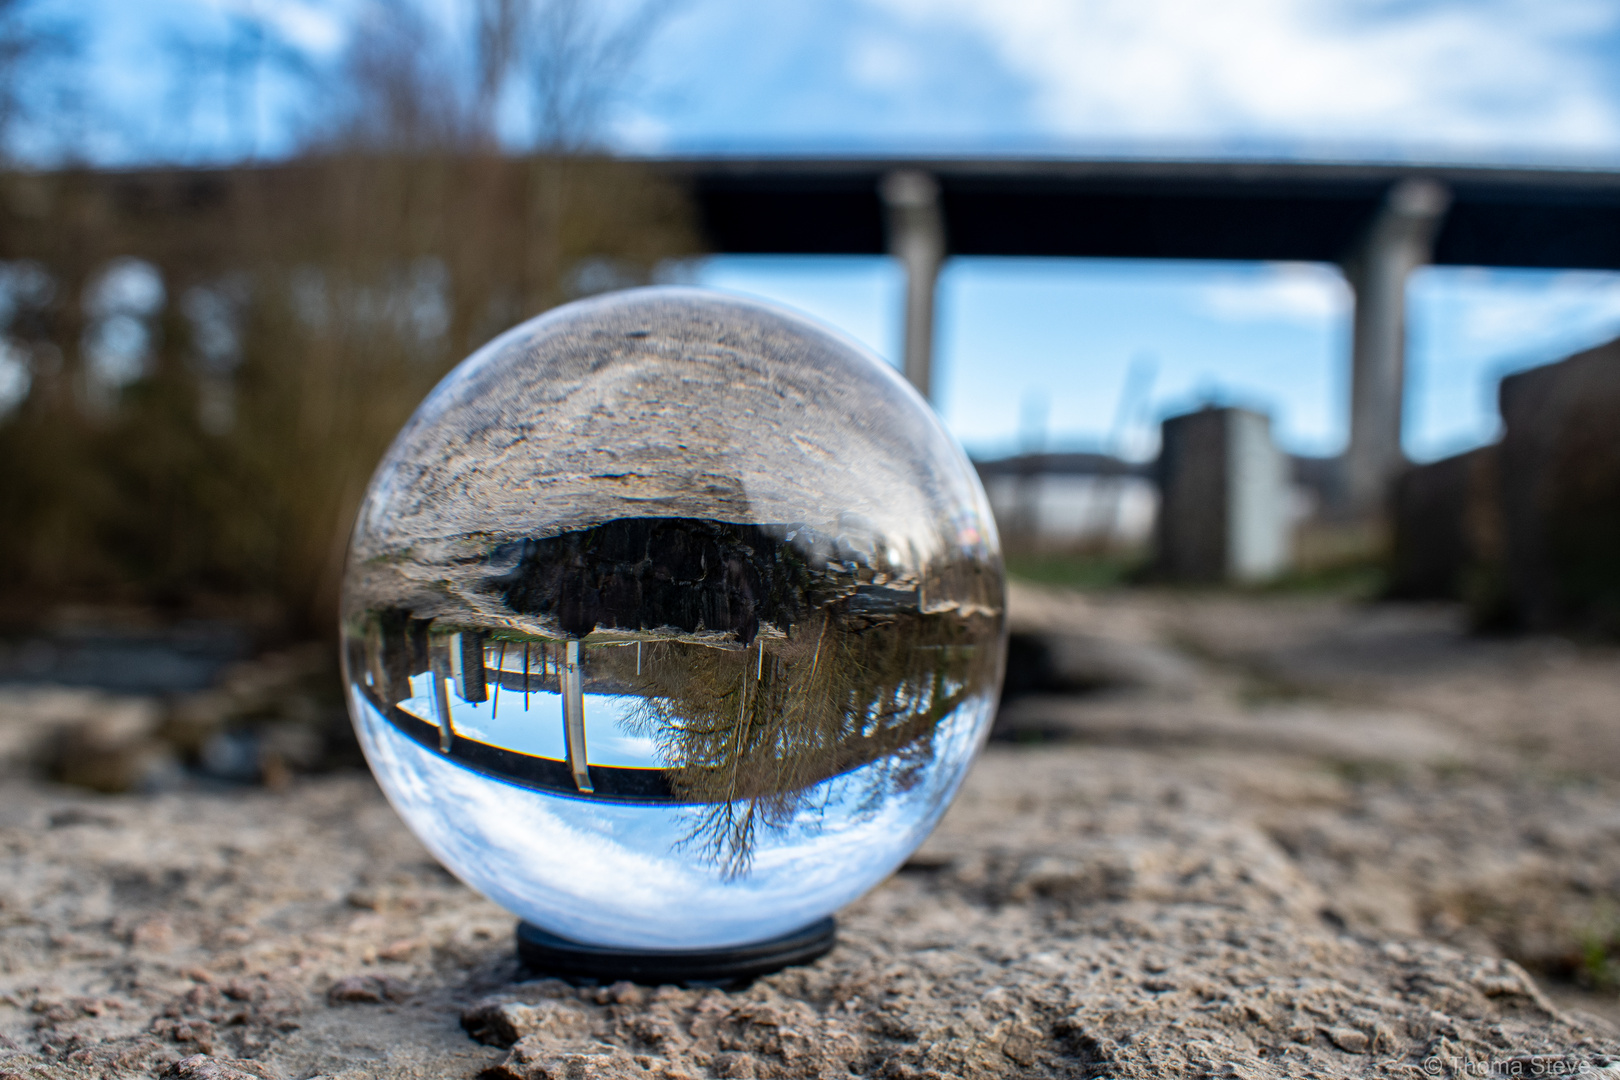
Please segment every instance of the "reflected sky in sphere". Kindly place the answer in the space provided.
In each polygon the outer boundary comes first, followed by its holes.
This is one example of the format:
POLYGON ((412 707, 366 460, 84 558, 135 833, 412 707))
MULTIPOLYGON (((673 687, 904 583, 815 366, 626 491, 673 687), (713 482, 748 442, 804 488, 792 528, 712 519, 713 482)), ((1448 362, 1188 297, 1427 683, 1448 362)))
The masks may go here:
POLYGON ((856 899, 898 867, 933 828, 954 795, 993 712, 994 700, 977 697, 956 710, 938 730, 935 760, 925 779, 910 790, 863 810, 881 762, 826 781, 808 793, 802 809, 760 841, 748 875, 734 880, 682 846, 698 822, 694 808, 614 805, 529 790, 472 773, 402 736, 362 698, 351 701, 366 755, 390 802, 434 855, 472 887, 526 920, 563 937, 618 946, 665 949, 742 944, 790 932, 856 899))
POLYGON ((499 337, 455 369, 419 408, 378 467, 358 515, 343 586, 342 651, 350 711, 369 763, 392 804, 433 853, 459 878, 544 931, 589 944, 664 950, 741 945, 793 932, 836 911, 890 874, 937 824, 987 733, 999 692, 1005 639, 1003 574, 994 524, 976 473, 926 404, 890 367, 844 337, 781 308, 697 289, 632 290, 558 308, 499 337))

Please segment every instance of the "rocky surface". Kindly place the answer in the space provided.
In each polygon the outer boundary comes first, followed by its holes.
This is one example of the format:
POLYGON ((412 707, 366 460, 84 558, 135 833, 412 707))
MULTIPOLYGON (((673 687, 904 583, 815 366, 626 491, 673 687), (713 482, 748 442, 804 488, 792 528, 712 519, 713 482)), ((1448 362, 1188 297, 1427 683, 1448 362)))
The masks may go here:
POLYGON ((900 873, 842 915, 841 945, 821 961, 732 990, 523 981, 512 955, 510 917, 446 876, 402 827, 363 774, 291 779, 278 789, 183 786, 152 795, 95 795, 13 772, 0 788, 0 1077, 243 1077, 1256 1076, 1568 1075, 1579 1068, 1619 1073, 1620 1034, 1610 1021, 1620 909, 1620 653, 1547 640, 1470 640, 1453 609, 1360 607, 1336 601, 1147 595, 1077 598, 1018 592, 1016 622, 1046 650, 1043 669, 1002 712, 1003 741, 990 746, 940 830, 900 873))

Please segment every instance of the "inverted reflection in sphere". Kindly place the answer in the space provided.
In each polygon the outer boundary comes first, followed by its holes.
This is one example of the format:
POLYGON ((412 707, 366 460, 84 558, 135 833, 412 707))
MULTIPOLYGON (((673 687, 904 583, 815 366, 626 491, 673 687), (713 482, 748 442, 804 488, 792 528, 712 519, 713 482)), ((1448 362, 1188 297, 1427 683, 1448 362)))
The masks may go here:
POLYGON ((890 873, 926 837, 954 793, 990 721, 1001 672, 1003 585, 994 528, 976 475, 929 410, 889 367, 828 331, 778 308, 689 289, 643 289, 572 304, 517 327, 461 363, 422 404, 379 466, 361 508, 348 557, 342 627, 350 707, 369 762, 395 808, 437 857, 472 886, 540 928, 577 941, 633 948, 680 949, 748 943, 792 931, 841 907, 890 873))

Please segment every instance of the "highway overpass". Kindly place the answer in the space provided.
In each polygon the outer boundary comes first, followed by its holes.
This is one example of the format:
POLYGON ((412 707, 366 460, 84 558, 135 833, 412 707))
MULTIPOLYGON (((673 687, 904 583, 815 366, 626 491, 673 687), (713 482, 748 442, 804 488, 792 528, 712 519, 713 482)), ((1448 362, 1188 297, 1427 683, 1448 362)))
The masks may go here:
POLYGON ((836 158, 670 158, 650 163, 690 191, 711 249, 725 253, 895 255, 908 270, 904 357, 905 373, 925 395, 930 389, 934 290, 940 266, 952 255, 1329 262, 1342 266, 1356 296, 1352 356, 1350 442, 1340 468, 1340 491, 1348 508, 1375 508, 1404 462, 1400 448, 1405 343, 1404 288, 1409 271, 1422 264, 1620 270, 1620 171, 1246 161, 1117 161, 943 158, 841 159, 836 158))

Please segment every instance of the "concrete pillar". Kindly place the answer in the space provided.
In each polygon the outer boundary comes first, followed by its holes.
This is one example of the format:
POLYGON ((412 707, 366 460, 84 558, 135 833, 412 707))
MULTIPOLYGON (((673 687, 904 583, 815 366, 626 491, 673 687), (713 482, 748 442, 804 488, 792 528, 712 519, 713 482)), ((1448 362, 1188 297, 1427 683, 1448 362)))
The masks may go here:
POLYGON ((1175 581, 1260 583, 1286 571, 1291 559, 1291 530, 1289 462, 1272 441, 1269 416, 1248 409, 1212 407, 1164 420, 1158 474, 1161 499, 1156 530, 1156 565, 1160 574, 1175 581))
POLYGON ((1344 269, 1355 294, 1352 351, 1350 437, 1342 465, 1342 508, 1357 516, 1381 515, 1391 491, 1391 485, 1406 463, 1401 446, 1404 385, 1405 315, 1405 288, 1409 272, 1429 261, 1435 236, 1449 204, 1449 192, 1437 182, 1407 178, 1393 187, 1360 245, 1345 262, 1344 269))
POLYGON ((884 204, 889 252, 903 264, 907 277, 903 355, 903 373, 925 399, 930 397, 935 294, 938 275, 945 256, 945 236, 937 181, 920 171, 897 171, 884 176, 879 189, 884 204))

